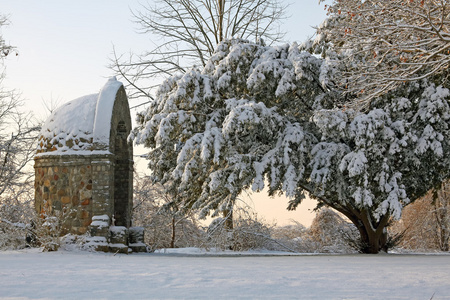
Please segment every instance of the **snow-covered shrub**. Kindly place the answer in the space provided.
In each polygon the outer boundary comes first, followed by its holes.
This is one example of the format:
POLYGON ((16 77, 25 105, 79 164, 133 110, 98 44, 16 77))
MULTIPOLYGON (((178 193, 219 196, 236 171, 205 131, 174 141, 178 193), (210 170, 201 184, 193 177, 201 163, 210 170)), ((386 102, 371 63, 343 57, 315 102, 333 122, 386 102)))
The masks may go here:
POLYGON ((29 227, 30 228, 28 237, 32 240, 34 246, 42 247, 43 251, 56 251, 63 245, 69 244, 72 238, 70 238, 68 222, 72 219, 75 211, 74 209, 63 208, 62 210, 57 210, 52 208, 49 202, 45 201, 42 210, 39 215, 35 213, 29 227))
POLYGON ((271 235, 272 234, 273 226, 268 224, 249 209, 239 208, 234 211, 233 229, 230 229, 225 226, 226 218, 217 218, 212 221, 207 230, 207 237, 206 244, 208 248, 224 249, 231 249, 235 251, 242 251, 256 249, 265 249, 274 250, 274 241, 271 235))
POLYGON ((7 250, 20 249, 32 245, 27 244, 27 236, 31 237, 31 229, 30 224, 35 214, 31 204, 31 200, 17 198, 15 197, 0 197, 0 250, 7 249, 7 250))
POLYGON ((34 229, 33 233, 35 234, 36 244, 41 247, 42 247, 44 251, 56 251, 60 248, 61 244, 61 238, 63 235, 62 219, 63 217, 62 213, 56 212, 55 211, 53 215, 45 215, 36 218, 33 224, 34 229))
POLYGON ((234 221, 233 240, 233 250, 238 251, 242 251, 256 249, 264 249, 273 250, 273 243, 271 235, 272 230, 272 226, 268 224, 262 219, 258 218, 256 214, 249 215, 248 213, 248 217, 243 217, 241 216, 234 221))
POLYGON ((63 236, 59 239, 59 249, 70 251, 86 250, 86 246, 85 248, 87 238, 91 235, 88 232, 82 235, 67 234, 63 236))
POLYGON ((272 236, 274 240, 278 241, 279 245, 278 250, 288 250, 293 252, 306 253, 313 253, 318 252, 317 248, 317 244, 311 237, 308 230, 305 226, 298 222, 292 220, 292 224, 274 228, 272 236))
POLYGON ((304 253, 353 253, 357 251, 359 246, 359 235, 355 226, 346 220, 341 215, 329 208, 323 208, 319 210, 310 227, 308 228, 297 222, 282 227, 278 227, 274 229, 272 237, 277 240, 280 244, 293 251, 304 253))
POLYGON ((4 221, 0 221, 0 250, 9 250, 22 249, 26 247, 26 240, 27 230, 26 225, 22 223, 12 224, 4 221))
POLYGON ((321 208, 314 219, 308 231, 308 235, 315 244, 316 251, 319 252, 344 253, 353 252, 360 249, 355 249, 355 245, 358 248, 360 238, 356 228, 353 224, 345 220, 341 215, 329 208, 321 208))

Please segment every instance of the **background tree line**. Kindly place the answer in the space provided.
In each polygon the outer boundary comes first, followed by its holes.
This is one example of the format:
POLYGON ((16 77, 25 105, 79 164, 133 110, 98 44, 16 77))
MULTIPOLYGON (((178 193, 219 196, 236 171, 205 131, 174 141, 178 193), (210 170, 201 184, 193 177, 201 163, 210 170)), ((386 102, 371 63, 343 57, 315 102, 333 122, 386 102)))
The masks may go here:
MULTIPOLYGON (((212 211, 225 217, 224 244, 229 244, 232 225, 245 223, 241 216, 233 218, 234 204, 243 190, 252 187, 258 191, 269 180, 270 194, 285 193, 293 199, 289 208, 294 209, 307 193, 319 199, 320 205, 330 206, 347 216, 354 223, 354 228, 338 215, 336 222, 344 225, 347 238, 358 230, 365 245, 359 245, 361 251, 377 252, 389 244, 386 228, 399 216, 404 206, 418 198, 447 177, 446 162, 436 158, 445 157, 447 130, 448 5, 446 1, 393 1, 389 7, 382 1, 335 1, 328 7, 329 17, 318 29, 317 39, 300 45, 269 47, 281 40, 283 35, 275 25, 283 18, 286 7, 279 1, 165 1, 153 6, 144 6, 133 14, 143 33, 148 32, 161 36, 163 42, 147 53, 126 57, 116 53, 111 67, 129 83, 130 97, 144 97, 150 101, 150 109, 140 115, 140 125, 146 124, 159 114, 161 125, 172 127, 170 139, 161 135, 152 141, 149 131, 144 139, 137 129, 134 136, 151 148, 150 166, 154 174, 152 180, 161 182, 155 204, 148 196, 136 196, 140 222, 146 223, 142 206, 155 213, 151 220, 168 215, 171 235, 169 246, 176 246, 176 227, 183 226, 183 230, 202 234, 189 212, 193 210, 205 215, 212 211), (389 146, 391 154, 406 156, 400 177, 385 161, 378 161, 378 150, 389 146), (166 101, 169 114, 163 116, 155 108, 160 101, 166 101), (420 141, 414 151, 406 151, 404 144, 420 141), (306 184, 300 180, 305 171, 314 184, 306 184), (383 166, 383 170, 370 171, 371 164, 383 166), (188 188, 183 182, 193 178, 197 181, 188 188), (152 158, 165 163, 161 168, 152 163, 152 158), (205 135, 192 140, 192 134, 203 131, 205 135), (373 186, 374 181, 384 181, 383 188, 373 186), (405 172, 412 164, 419 168, 414 172, 405 172), (398 198, 383 201, 383 193, 398 198), (363 134, 354 129, 362 126, 368 131, 363 134), (225 140, 232 146, 225 150, 222 146, 225 140), (314 116, 315 123, 307 123, 306 119, 314 116), (330 196, 336 191, 342 194, 337 198, 330 196), (284 139, 272 139, 281 132, 284 139), (305 153, 315 157, 309 163, 305 153), (373 237, 366 231, 374 227, 373 237), (323 55, 320 60, 310 53, 323 55), (410 141, 403 135, 408 131, 410 141), (162 85, 159 78, 167 78, 162 85), (162 154, 161 149, 172 149, 162 154), (382 179, 380 173, 388 174, 382 179), (382 20, 396 20, 391 23, 382 20)), ((2 208, 5 212, 2 227, 17 228, 13 215, 26 216, 20 209, 29 208, 19 196, 32 192, 23 169, 33 152, 32 141, 37 129, 31 122, 31 118, 14 109, 21 101, 6 90, 1 105, 8 128, 15 120, 16 134, 2 136, 2 176, 6 173, 2 208)), ((448 245, 448 212, 443 190, 434 192, 432 216, 436 220, 439 244, 448 245)), ((1 39, 2 59, 15 50, 1 39)), ((274 240, 266 230, 263 237, 274 240)))

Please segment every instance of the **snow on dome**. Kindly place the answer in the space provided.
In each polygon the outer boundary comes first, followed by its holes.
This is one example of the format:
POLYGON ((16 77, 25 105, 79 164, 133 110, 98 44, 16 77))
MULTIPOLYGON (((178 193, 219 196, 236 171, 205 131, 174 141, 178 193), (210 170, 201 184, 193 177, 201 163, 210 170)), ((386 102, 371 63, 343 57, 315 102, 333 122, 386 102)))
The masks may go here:
POLYGON ((115 77, 111 77, 98 94, 87 95, 68 102, 54 111, 43 125, 39 136, 37 154, 45 155, 52 154, 86 154, 95 151, 109 151, 109 140, 112 114, 117 92, 122 85, 115 77))

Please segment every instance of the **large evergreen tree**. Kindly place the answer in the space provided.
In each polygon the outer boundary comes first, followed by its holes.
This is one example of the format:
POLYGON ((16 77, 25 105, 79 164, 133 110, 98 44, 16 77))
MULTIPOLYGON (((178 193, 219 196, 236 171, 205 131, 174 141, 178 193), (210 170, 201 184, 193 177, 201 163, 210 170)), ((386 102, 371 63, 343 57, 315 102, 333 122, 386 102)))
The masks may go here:
POLYGON ((346 215, 360 231, 363 252, 374 253, 386 249, 388 241, 386 229, 391 218, 399 218, 403 207, 421 195, 448 176, 449 158, 449 129, 450 109, 448 104, 449 90, 428 80, 403 85, 390 95, 374 100, 366 112, 338 109, 334 105, 343 101, 341 94, 336 90, 334 77, 341 75, 335 61, 317 58, 294 44, 272 47, 236 40, 222 42, 204 68, 191 70, 182 75, 171 77, 162 84, 154 101, 147 110, 138 117, 139 125, 131 137, 150 148, 148 159, 155 180, 169 185, 179 193, 182 207, 200 209, 202 215, 227 210, 239 194, 248 187, 260 192, 268 181, 270 194, 282 193, 291 198, 289 208, 294 209, 307 194, 319 200, 319 205, 327 205, 346 215))

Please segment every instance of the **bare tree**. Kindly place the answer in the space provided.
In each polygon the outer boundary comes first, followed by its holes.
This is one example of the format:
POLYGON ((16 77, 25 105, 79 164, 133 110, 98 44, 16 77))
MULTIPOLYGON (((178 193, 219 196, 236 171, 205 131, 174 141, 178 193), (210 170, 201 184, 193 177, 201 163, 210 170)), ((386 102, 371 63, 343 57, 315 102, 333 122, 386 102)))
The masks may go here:
POLYGON ((441 189, 436 191, 433 195, 433 207, 432 212, 435 218, 436 224, 436 230, 435 234, 440 250, 445 251, 450 251, 450 182, 446 180, 442 185, 441 189))
POLYGON ((198 246, 202 237, 202 232, 197 223, 195 218, 191 212, 181 212, 173 201, 172 196, 161 184, 152 184, 151 178, 136 174, 135 178, 133 218, 134 226, 141 226, 145 228, 145 239, 150 248, 154 250, 160 248, 171 248, 193 246, 198 246))
POLYGON ((393 225, 393 231, 403 235, 400 246, 407 249, 427 251, 434 250, 449 251, 450 233, 450 181, 445 181, 439 190, 431 191, 426 195, 405 208, 401 220, 393 225))
POLYGON ((442 77, 443 83, 448 82, 448 69, 450 62, 450 2, 443 0, 334 0, 332 4, 327 7, 329 18, 318 28, 319 40, 329 42, 341 53, 346 53, 347 62, 340 84, 343 91, 357 95, 358 106, 365 108, 371 100, 380 95, 389 92, 404 82, 427 78, 433 75, 445 73, 442 77))
POLYGON ((284 18, 286 6, 279 0, 157 0, 152 4, 142 5, 140 10, 133 12, 133 16, 140 29, 140 33, 153 35, 158 40, 153 49, 141 54, 132 54, 126 59, 124 55, 119 56, 114 50, 112 69, 124 78, 128 84, 129 98, 135 98, 142 97, 151 99, 155 87, 157 87, 161 79, 179 72, 183 73, 192 66, 204 66, 218 44, 225 39, 235 37, 252 40, 265 40, 269 43, 280 41, 285 34, 279 30, 280 21, 284 18))
POLYGON ((35 148, 35 142, 39 128, 34 122, 30 114, 22 113, 20 110, 21 100, 12 92, 0 90, 0 197, 6 195, 11 196, 21 192, 21 187, 28 184, 33 176, 29 169, 27 171, 27 166, 34 156, 35 148))
POLYGON ((428 251, 432 249, 436 249, 437 247, 435 236, 435 224, 434 219, 431 214, 432 200, 430 196, 427 196, 417 200, 413 203, 405 208, 402 214, 402 218, 391 227, 391 231, 395 233, 402 233, 403 237, 398 246, 405 249, 428 251))
MULTIPOLYGON (((33 157, 35 148, 34 142, 36 138, 39 128, 35 123, 31 115, 21 111, 22 101, 19 94, 12 90, 8 90, 3 86, 4 72, 4 60, 11 52, 16 52, 15 47, 8 45, 0 35, 0 233, 2 240, 13 239, 15 235, 24 230, 24 224, 31 219, 32 215, 31 204, 33 189, 32 181, 33 177, 33 173, 28 166, 33 157)), ((0 28, 8 24, 7 18, 0 15, 0 28)))
MULTIPOLYGON (((17 48, 7 43, 6 42, 1 34, 1 30, 0 33, 0 59, 2 59, 2 60, 10 54, 13 53, 15 53, 15 55, 18 55, 17 48)), ((9 25, 9 21, 7 17, 8 16, 0 15, 0 28, 4 27, 8 25, 9 25)))

